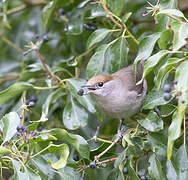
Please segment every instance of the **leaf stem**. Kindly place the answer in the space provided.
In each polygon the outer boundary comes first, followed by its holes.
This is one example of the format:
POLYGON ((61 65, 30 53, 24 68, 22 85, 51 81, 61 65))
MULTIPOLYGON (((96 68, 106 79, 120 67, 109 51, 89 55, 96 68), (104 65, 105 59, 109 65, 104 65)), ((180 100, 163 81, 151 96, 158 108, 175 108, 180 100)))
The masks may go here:
POLYGON ((56 86, 42 87, 33 86, 34 89, 41 90, 54 89, 59 87, 59 85, 56 85, 56 86))

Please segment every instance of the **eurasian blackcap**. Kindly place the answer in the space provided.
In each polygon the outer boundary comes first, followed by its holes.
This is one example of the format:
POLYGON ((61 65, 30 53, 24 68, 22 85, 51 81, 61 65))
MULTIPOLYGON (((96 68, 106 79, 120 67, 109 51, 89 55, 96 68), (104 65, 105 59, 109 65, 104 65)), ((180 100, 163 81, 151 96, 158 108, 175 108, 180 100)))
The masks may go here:
POLYGON ((142 78, 143 72, 143 65, 142 63, 138 65, 136 72, 134 71, 134 67, 135 66, 131 65, 120 70, 110 75, 101 74, 93 77, 89 80, 88 80, 87 84, 82 86, 80 90, 78 92, 79 95, 85 95, 89 94, 94 97, 97 103, 104 112, 105 113, 109 116, 113 118, 125 119, 130 117, 137 113, 141 107, 144 97, 146 96, 147 86, 146 80, 145 79, 142 83, 137 85, 137 82, 142 78))

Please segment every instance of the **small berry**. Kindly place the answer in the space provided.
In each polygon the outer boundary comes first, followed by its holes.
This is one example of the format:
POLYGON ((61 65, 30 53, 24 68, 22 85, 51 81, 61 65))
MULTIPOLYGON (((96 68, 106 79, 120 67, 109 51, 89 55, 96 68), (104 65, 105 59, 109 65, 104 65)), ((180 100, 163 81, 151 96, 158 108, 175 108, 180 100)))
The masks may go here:
POLYGON ((182 100, 181 103, 184 104, 185 102, 185 100, 182 100))
POLYGON ((139 178, 142 180, 147 180, 146 176, 143 175, 139 178))
POLYGON ((43 42, 48 42, 49 40, 49 39, 48 35, 44 35, 42 39, 43 42))
POLYGON ((4 109, 2 107, 2 106, 0 106, 0 110, 4 109))
POLYGON ((165 101, 169 101, 171 98, 171 94, 169 93, 165 93, 164 92, 163 97, 165 101))
POLYGON ((175 85, 177 85, 178 81, 176 80, 174 80, 173 83, 175 85))
POLYGON ((26 101, 26 105, 29 105, 30 100, 28 98, 26 101))
POLYGON ((24 126, 21 125, 17 126, 17 130, 18 132, 22 132, 23 131, 23 127, 24 126))
POLYGON ((38 129, 38 131, 42 131, 44 129, 43 126, 39 126, 38 129))
POLYGON ((28 105, 30 107, 34 107, 35 106, 35 102, 34 101, 30 101, 28 105))
POLYGON ((26 126, 22 126, 22 131, 27 132, 28 132, 28 130, 26 126))
POLYGON ((40 38, 40 35, 39 34, 35 34, 35 38, 38 39, 40 38))
POLYGON ((37 96, 33 96, 35 95, 31 96, 30 101, 34 101, 36 103, 38 99, 37 96))
POLYGON ((128 171, 127 167, 124 167, 123 169, 123 173, 126 174, 128 173, 128 171))
POLYGON ((62 8, 61 7, 58 11, 60 15, 65 15, 66 13, 64 9, 62 8))
POLYGON ((82 177, 78 180, 84 180, 84 177, 82 177))
POLYGON ((164 92, 169 93, 171 92, 171 86, 169 84, 165 84, 163 88, 164 92))
POLYGON ((76 153, 73 157, 74 162, 75 161, 79 161, 79 157, 76 153))
POLYGON ((91 162, 89 166, 91 166, 89 167, 93 169, 96 168, 96 163, 95 162, 91 162))
POLYGON ((78 90, 77 94, 80 96, 83 96, 84 92, 84 91, 85 90, 82 89, 78 90))

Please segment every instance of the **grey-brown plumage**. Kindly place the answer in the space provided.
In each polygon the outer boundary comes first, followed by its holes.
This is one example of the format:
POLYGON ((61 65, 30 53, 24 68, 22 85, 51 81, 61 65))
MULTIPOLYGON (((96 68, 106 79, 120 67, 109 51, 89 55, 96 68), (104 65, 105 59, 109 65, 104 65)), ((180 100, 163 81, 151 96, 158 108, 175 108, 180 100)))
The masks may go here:
POLYGON ((91 78, 84 87, 87 88, 87 92, 83 93, 86 94, 90 93, 92 97, 93 96, 97 103, 104 112, 109 116, 116 118, 128 118, 138 112, 142 104, 142 102, 146 94, 147 88, 147 84, 145 80, 140 84, 138 85, 135 84, 142 78, 143 70, 143 65, 139 63, 136 73, 135 73, 133 64, 116 72, 110 75, 98 75, 94 77, 91 78))

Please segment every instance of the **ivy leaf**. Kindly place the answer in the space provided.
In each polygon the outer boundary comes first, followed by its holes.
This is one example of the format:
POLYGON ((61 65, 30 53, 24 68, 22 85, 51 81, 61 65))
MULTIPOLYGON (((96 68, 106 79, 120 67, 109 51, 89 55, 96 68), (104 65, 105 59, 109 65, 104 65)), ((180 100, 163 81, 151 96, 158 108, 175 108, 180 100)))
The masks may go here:
POLYGON ((74 130, 80 127, 83 127, 87 125, 88 115, 88 114, 84 108, 78 104, 78 102, 73 98, 71 98, 71 102, 66 105, 63 112, 63 122, 66 127, 67 128, 71 130, 74 130))
POLYGON ((138 120, 138 123, 146 129, 152 132, 156 132, 162 129, 163 129, 163 122, 162 120, 154 111, 150 111, 150 112, 146 118, 144 119, 138 120))
POLYGON ((158 44, 161 49, 165 50, 167 47, 172 38, 173 33, 171 29, 168 29, 162 32, 158 41, 158 44))
POLYGON ((3 143, 7 142, 8 141, 16 134, 17 130, 17 126, 20 125, 21 121, 20 123, 20 118, 18 114, 15 112, 11 112, 7 114, 1 119, 3 128, 3 143))
POLYGON ((57 0, 53 0, 55 1, 51 1, 43 8, 42 15, 42 20, 44 29, 48 29, 47 28, 51 20, 51 18, 55 9, 57 2, 57 0))
POLYGON ((165 101, 163 97, 163 92, 162 90, 152 89, 147 95, 145 99, 144 100, 143 104, 142 109, 152 109, 158 106, 167 104, 170 101, 165 101))
POLYGON ((160 37, 160 33, 156 33, 151 35, 150 35, 142 39, 139 44, 139 49, 138 54, 135 60, 134 59, 134 64, 138 64, 141 60, 145 60, 149 57, 150 57, 151 54, 155 45, 155 44, 160 37))
POLYGON ((94 45, 100 42, 111 32, 113 31, 109 29, 98 29, 95 31, 89 36, 87 44, 88 49, 92 47, 94 45))
POLYGON ((19 95, 24 91, 29 89, 33 87, 34 86, 28 83, 20 82, 22 83, 16 83, 10 86, 6 89, 0 92, 0 104, 4 104, 5 103, 11 99, 19 95))
POLYGON ((188 36, 188 30, 187 32, 188 27, 188 23, 172 22, 171 25, 171 27, 174 32, 173 45, 173 49, 174 51, 178 50, 186 44, 187 44, 186 38, 187 40, 188 36))
POLYGON ((151 176, 151 179, 155 179, 158 180, 158 179, 162 180, 166 180, 165 174, 164 174, 161 163, 160 162, 157 158, 155 154, 152 154, 149 159, 150 166, 148 168, 149 175, 151 176))
POLYGON ((169 72, 174 68, 177 64, 178 63, 184 59, 174 58, 169 58, 165 63, 165 64, 161 66, 158 72, 156 78, 157 76, 157 88, 159 89, 161 86, 162 82, 164 78, 167 74, 169 72))
POLYGON ((83 158, 89 159, 90 154, 89 147, 89 146, 86 140, 82 137, 81 136, 70 133, 69 133, 65 130, 64 129, 56 128, 57 129, 53 129, 48 131, 46 131, 57 138, 58 140, 65 141, 72 145, 80 154, 83 158))
POLYGON ((164 50, 160 51, 152 56, 148 59, 147 60, 144 66, 144 71, 142 79, 138 82, 138 84, 143 81, 145 77, 150 73, 148 72, 151 72, 156 65, 163 59, 168 55, 169 51, 167 50, 164 50))
POLYGON ((47 149, 49 153, 55 153, 59 156, 59 160, 57 162, 53 162, 53 164, 50 160, 50 163, 52 167, 52 168, 56 169, 60 169, 65 167, 67 162, 67 159, 69 155, 69 148, 67 144, 61 144, 59 145, 51 144, 48 149, 47 149))

